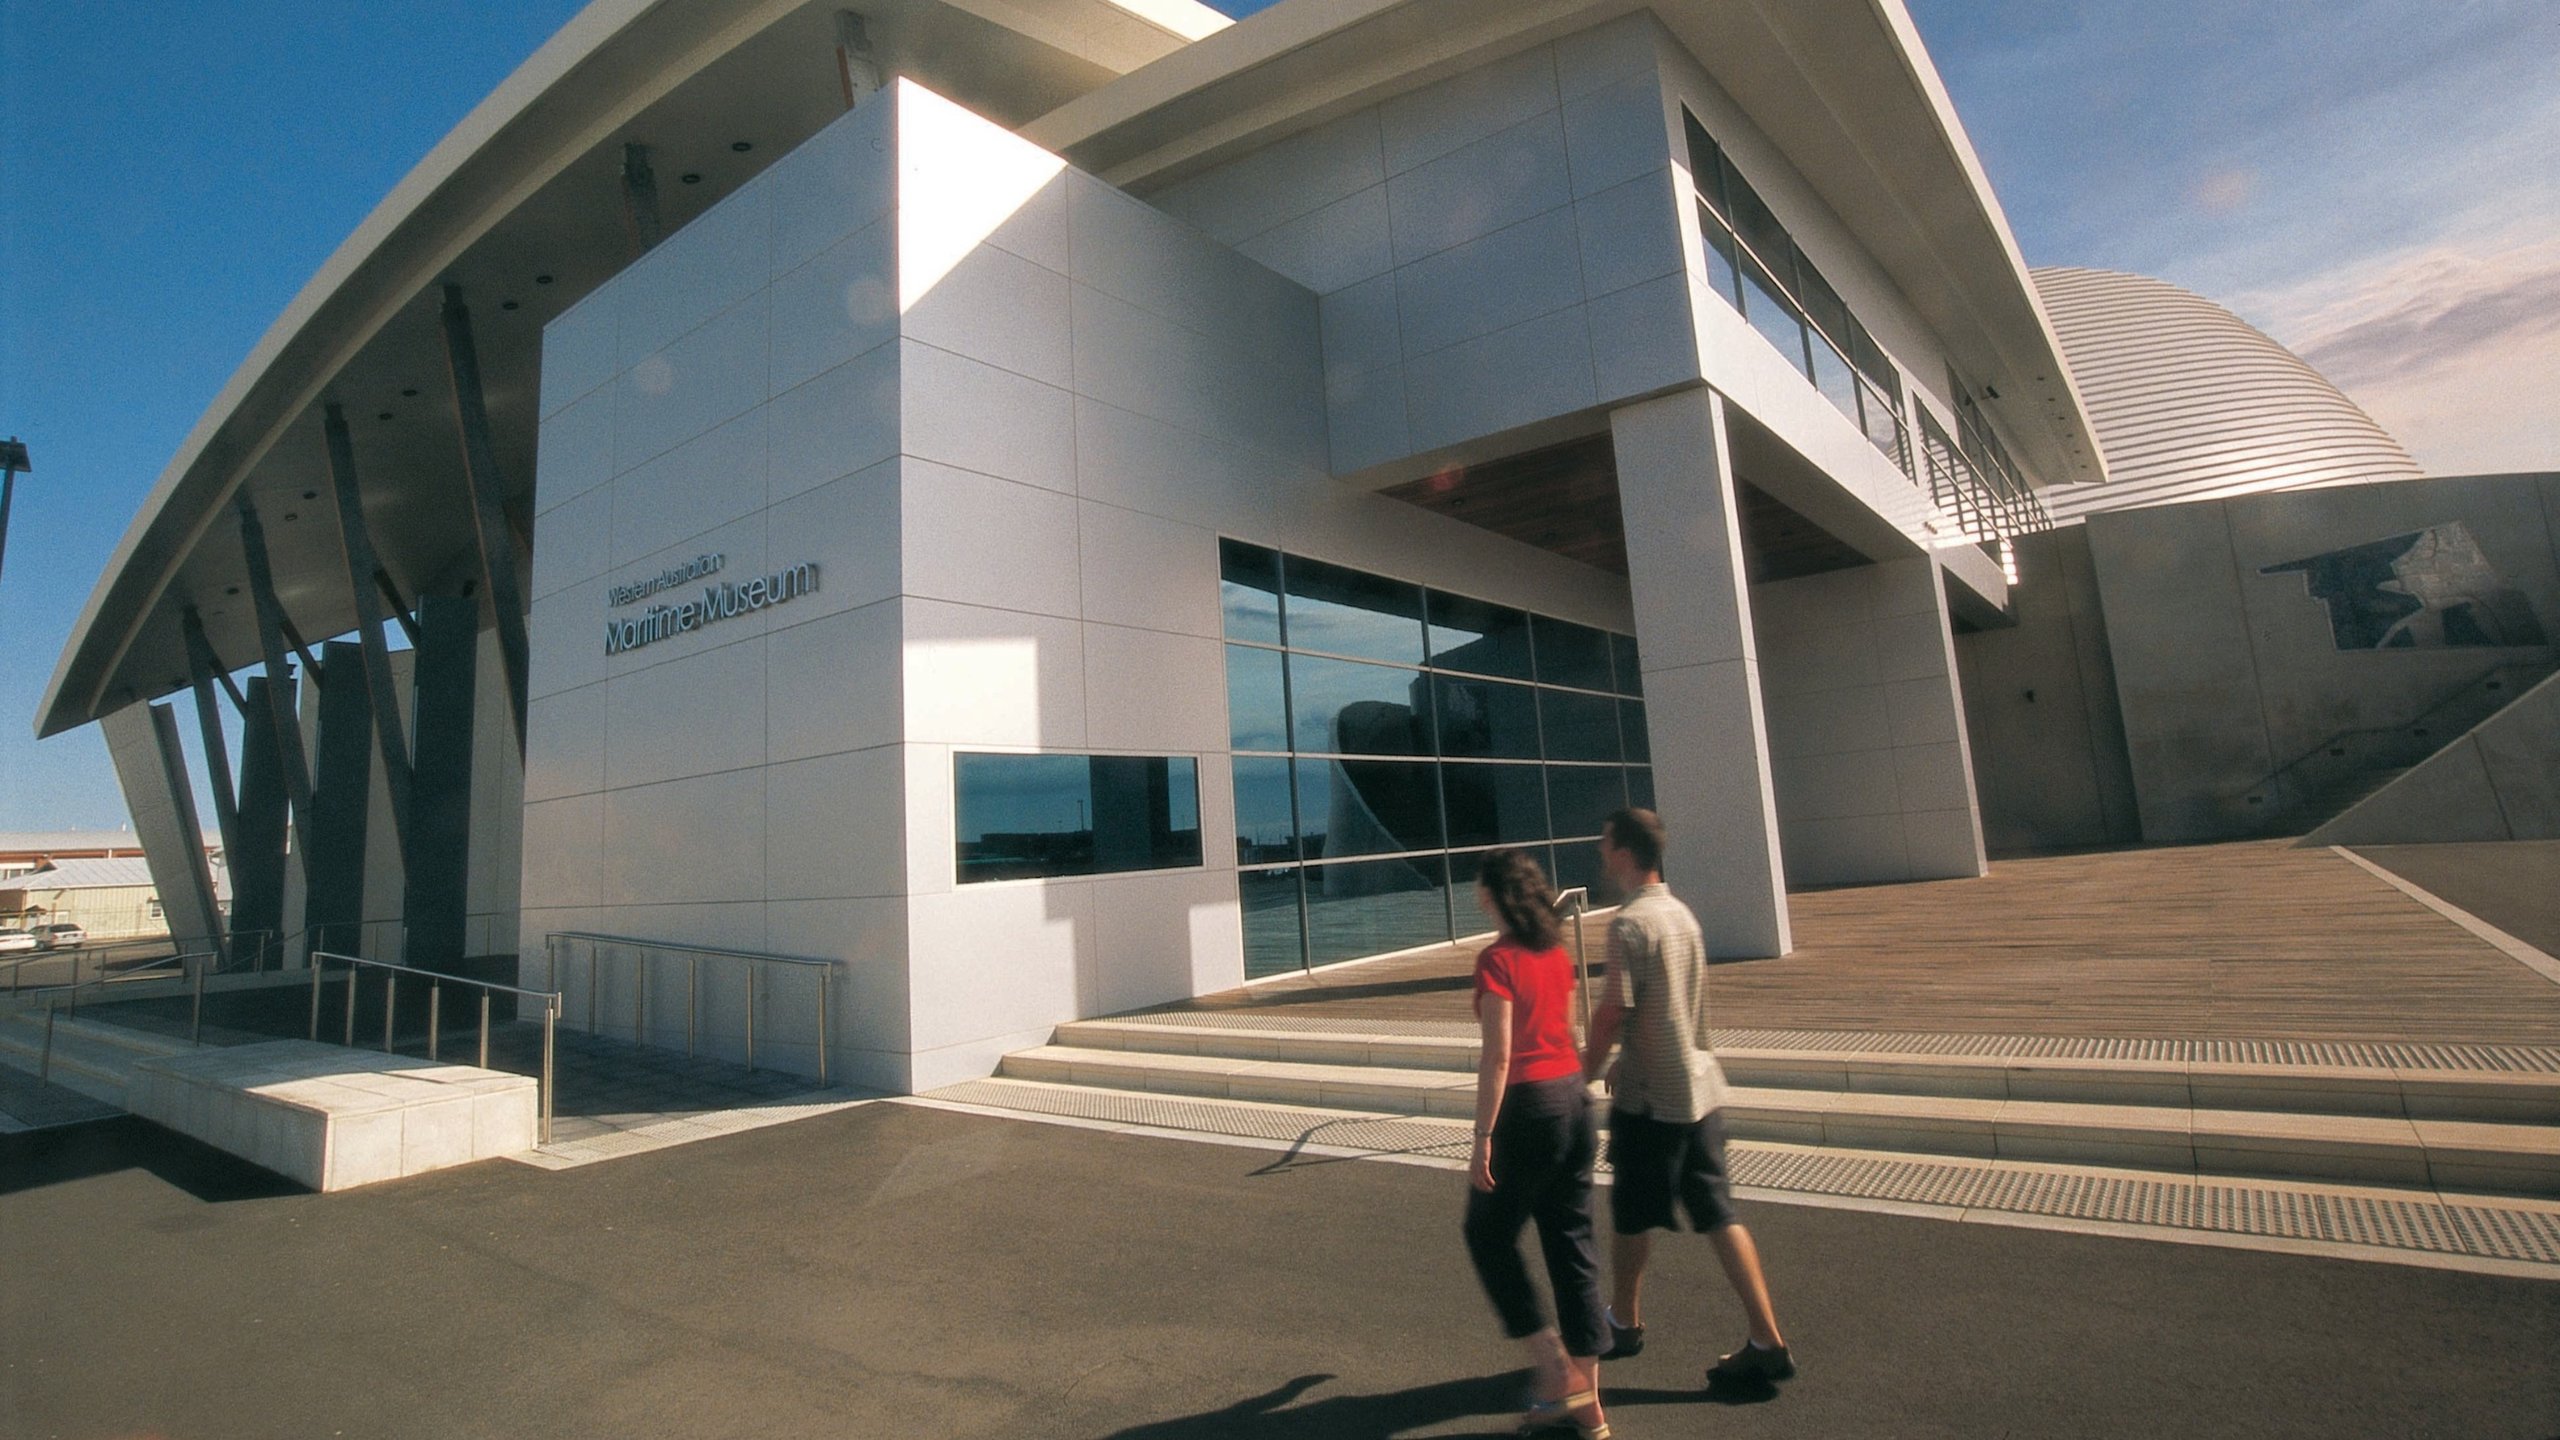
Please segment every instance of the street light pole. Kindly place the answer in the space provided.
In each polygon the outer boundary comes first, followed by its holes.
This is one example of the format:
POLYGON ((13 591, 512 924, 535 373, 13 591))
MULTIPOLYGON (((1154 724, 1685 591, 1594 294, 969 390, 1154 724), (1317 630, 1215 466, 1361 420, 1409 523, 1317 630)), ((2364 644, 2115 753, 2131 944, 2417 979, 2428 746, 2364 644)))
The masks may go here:
POLYGON ((22 472, 31 473, 27 449, 19 439, 12 437, 0 443, 0 561, 4 561, 9 514, 15 476, 22 472))

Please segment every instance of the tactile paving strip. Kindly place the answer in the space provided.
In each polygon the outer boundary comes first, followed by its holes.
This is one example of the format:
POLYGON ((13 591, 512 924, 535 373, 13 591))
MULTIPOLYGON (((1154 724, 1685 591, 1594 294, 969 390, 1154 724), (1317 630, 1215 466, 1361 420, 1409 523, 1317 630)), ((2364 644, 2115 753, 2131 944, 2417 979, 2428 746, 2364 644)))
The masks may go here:
MULTIPOLYGON (((2139 1176, 2056 1165, 1993 1165, 1733 1142, 1731 1152, 1735 1183, 1762 1189, 1991 1212, 2560 1265, 2560 1211, 2508 1207, 2472 1199, 2446 1201, 2423 1193, 2402 1197, 2340 1189, 2139 1176)), ((1463 1159, 1471 1139, 1462 1121, 1349 1117, 1318 1110, 993 1079, 952 1086, 928 1098, 1022 1113, 1394 1155, 1463 1159)))
MULTIPOLYGON (((1920 1056, 1992 1056, 2036 1059, 2121 1060, 2193 1064, 2282 1065, 2426 1071, 2560 1074, 2560 1047, 2468 1044, 1953 1034, 1717 1028, 1710 1035, 1716 1048, 1869 1053, 1920 1056)), ((1439 1039, 1473 1036, 1476 1027, 1464 1023, 1321 1018, 1215 1011, 1118 1016, 1113 1023, 1165 1028, 1412 1036, 1439 1039)))

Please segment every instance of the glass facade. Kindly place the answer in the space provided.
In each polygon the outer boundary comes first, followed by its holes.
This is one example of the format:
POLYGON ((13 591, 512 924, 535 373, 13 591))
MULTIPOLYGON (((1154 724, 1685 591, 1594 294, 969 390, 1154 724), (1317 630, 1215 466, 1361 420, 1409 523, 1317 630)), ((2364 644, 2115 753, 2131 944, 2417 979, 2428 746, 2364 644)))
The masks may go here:
POLYGON ((1970 391, 1954 377, 1958 438, 1952 440, 1914 390, 1907 412, 1901 375, 1837 292, 1695 117, 1683 114, 1711 286, 1915 484, 1926 485, 1937 508, 1959 520, 1967 537, 1992 546, 2008 535, 2051 528, 2049 517, 1979 413, 1970 391), (1916 416, 1920 433, 1916 444, 1909 416, 1916 416))
POLYGON ((1232 541, 1220 542, 1246 972, 1251 978, 1450 939, 1484 929, 1470 894, 1478 855, 1498 845, 1527 846, 1554 872, 1589 879, 1600 818, 1652 790, 1637 651, 1633 638, 1232 541))
POLYGON ((1904 419, 1901 379, 1894 366, 1762 199, 1693 115, 1683 114, 1711 281, 1715 289, 1894 463, 1915 480, 1915 462, 1904 419))
POLYGON ((1027 754, 961 753, 954 760, 957 878, 960 883, 1097 874, 1200 866, 1203 862, 1196 762, 1193 758, 1027 754))

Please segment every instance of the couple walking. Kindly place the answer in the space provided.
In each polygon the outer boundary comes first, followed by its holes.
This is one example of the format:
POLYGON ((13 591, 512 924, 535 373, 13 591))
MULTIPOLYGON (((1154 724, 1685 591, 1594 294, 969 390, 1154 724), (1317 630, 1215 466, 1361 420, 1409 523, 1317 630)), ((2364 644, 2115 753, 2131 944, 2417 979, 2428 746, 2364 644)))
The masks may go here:
POLYGON ((1536 1371, 1534 1400, 1521 1431, 1568 1427, 1590 1440, 1610 1435, 1598 1392, 1599 1361, 1632 1357, 1643 1348, 1642 1286, 1653 1230, 1676 1228, 1675 1199, 1711 1243, 1749 1318, 1749 1340, 1708 1370, 1708 1381, 1768 1382, 1790 1378, 1795 1368, 1776 1325, 1755 1246, 1733 1213, 1725 1157, 1721 1071, 1706 1047, 1704 942, 1693 913, 1662 884, 1664 829, 1652 811, 1629 808, 1609 817, 1598 846, 1607 876, 1627 898, 1609 928, 1606 988, 1582 1050, 1575 1049, 1571 1023, 1575 982, 1546 875, 1526 853, 1506 849, 1486 857, 1476 895, 1501 932, 1476 961, 1475 1002, 1483 1037, 1465 1235, 1472 1260, 1508 1335, 1528 1344, 1536 1371), (1586 1085, 1606 1069, 1611 1077, 1612 1305, 1601 1305, 1591 1188, 1598 1140, 1586 1085), (1554 1293, 1557 1322, 1546 1320, 1518 1246, 1520 1230, 1534 1220, 1554 1293))

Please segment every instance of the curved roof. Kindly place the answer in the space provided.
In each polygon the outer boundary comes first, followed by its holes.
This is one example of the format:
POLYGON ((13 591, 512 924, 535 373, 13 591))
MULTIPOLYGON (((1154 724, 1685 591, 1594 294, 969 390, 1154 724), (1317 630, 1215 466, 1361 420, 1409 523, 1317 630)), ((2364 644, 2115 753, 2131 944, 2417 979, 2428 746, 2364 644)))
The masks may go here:
MULTIPOLYGON (((407 594, 455 584, 477 565, 438 313, 443 286, 459 285, 469 303, 494 441, 519 538, 529 529, 541 327, 635 258, 620 182, 626 143, 649 145, 663 232, 673 232, 844 111, 833 16, 845 0, 593 0, 447 135, 340 245, 264 335, 199 420, 143 504, 75 626, 35 720, 41 737, 178 688, 189 671, 178 616, 192 602, 226 668, 252 664, 260 654, 231 501, 246 494, 264 519, 281 604, 297 631, 317 640, 357 623, 328 489, 320 410, 334 399, 349 413, 368 526, 384 569, 407 594)), ((1018 125, 1230 23, 1195 0, 854 0, 880 61, 1004 123, 1018 125)))
MULTIPOLYGON (((636 258, 620 182, 625 144, 650 147, 664 232, 671 233, 843 111, 833 47, 838 0, 595 0, 445 137, 335 252, 263 337, 188 437, 135 518, 69 640, 35 722, 42 736, 182 687, 188 668, 179 612, 196 606, 220 663, 236 669, 259 658, 232 500, 247 496, 263 517, 281 604, 301 635, 342 635, 357 621, 330 500, 320 414, 334 400, 348 413, 367 524, 384 571, 407 594, 450 589, 474 573, 476 548, 437 310, 446 285, 470 303, 495 450, 520 545, 529 531, 542 325, 636 258)), ((855 0, 882 63, 1123 184, 1153 182, 1479 60, 1648 8, 1750 109, 1937 329, 1972 380, 2009 392, 1990 408, 2038 475, 2089 473, 2097 445, 2011 233, 1900 0, 1288 0, 1235 25, 1193 0, 855 0)))
POLYGON ((2103 270, 2059 267, 2037 269, 2032 275, 2082 388, 2111 476, 2105 484, 2048 489, 2042 497, 2056 519, 2102 511, 2277 490, 2417 478, 2424 474, 2397 440, 2299 356, 2223 307, 2174 284, 2142 276, 2103 270))

